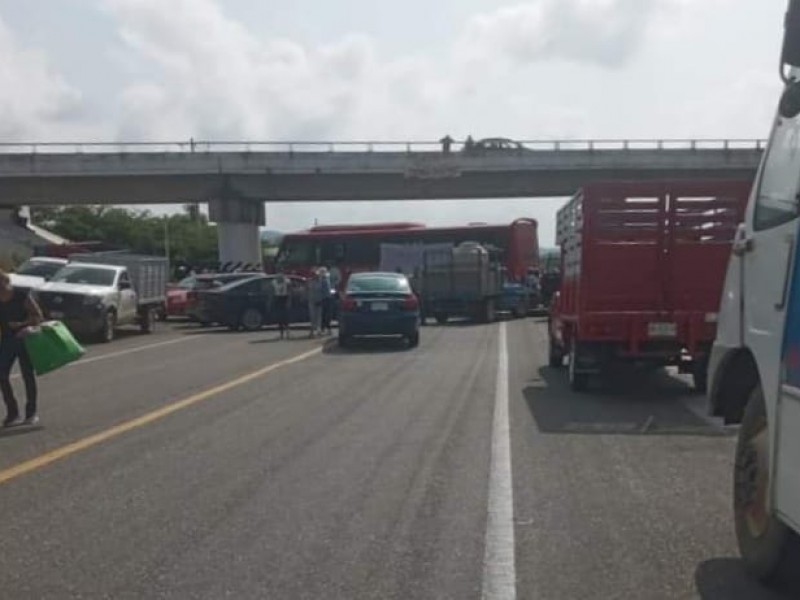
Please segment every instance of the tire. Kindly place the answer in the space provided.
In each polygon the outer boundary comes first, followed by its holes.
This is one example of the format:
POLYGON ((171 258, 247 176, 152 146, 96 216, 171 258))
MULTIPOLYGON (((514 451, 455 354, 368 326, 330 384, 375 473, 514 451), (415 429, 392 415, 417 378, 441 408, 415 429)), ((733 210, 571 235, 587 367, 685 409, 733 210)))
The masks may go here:
POLYGON ((350 337, 346 335, 344 335, 340 333, 338 336, 338 343, 339 347, 343 348, 347 348, 350 344, 350 337))
POLYGON ((481 319, 483 323, 489 324, 494 322, 495 318, 494 300, 487 300, 484 304, 482 308, 482 312, 481 319))
POLYGON ((584 392, 587 390, 589 382, 589 374, 576 372, 577 354, 577 344, 573 342, 570 349, 569 360, 569 368, 568 375, 570 387, 574 392, 584 392))
POLYGON ((706 394, 708 387, 708 365, 706 361, 702 361, 693 368, 693 374, 692 372, 694 387, 698 393, 706 394))
POLYGON ((439 325, 444 325, 448 323, 449 317, 450 316, 445 313, 436 313, 435 312, 434 317, 436 321, 439 325))
POLYGON ((528 303, 523 299, 514 309, 512 312, 512 316, 516 319, 520 319, 525 318, 528 314, 528 303))
POLYGON ((239 320, 242 328, 246 331, 252 332, 262 329, 264 322, 264 315, 258 310, 254 308, 247 308, 242 313, 239 320))
POLYGON ((415 348, 419 346, 420 340, 420 336, 418 330, 407 337, 410 349, 411 348, 415 348))
POLYGON ((768 500, 770 483, 769 478, 769 430, 762 390, 759 384, 752 392, 745 410, 737 444, 734 471, 734 514, 736 534, 741 556, 748 570, 758 579, 769 584, 775 584, 794 578, 800 558, 800 538, 769 511, 768 500))
POLYGON ((149 334, 153 332, 156 315, 155 314, 155 310, 151 308, 147 308, 142 310, 140 317, 140 329, 141 333, 145 334, 149 334))
POLYGON ((102 326, 97 336, 99 341, 102 343, 109 343, 113 341, 115 337, 116 321, 116 314, 112 311, 107 311, 104 317, 102 326))
POLYGON ((549 345, 549 368, 559 369, 563 368, 564 355, 551 341, 549 345))

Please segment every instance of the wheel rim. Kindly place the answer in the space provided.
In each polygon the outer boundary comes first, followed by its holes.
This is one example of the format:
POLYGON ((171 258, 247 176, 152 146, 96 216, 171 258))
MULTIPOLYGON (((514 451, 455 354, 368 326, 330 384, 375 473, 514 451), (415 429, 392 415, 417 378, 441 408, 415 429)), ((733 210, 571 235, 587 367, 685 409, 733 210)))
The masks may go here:
POLYGON ((768 505, 769 491, 769 437, 766 419, 762 419, 749 438, 744 441, 743 448, 737 463, 736 494, 743 520, 752 538, 759 538, 766 534, 770 521, 768 505))
POLYGON ((242 323, 246 329, 258 329, 261 325, 261 316, 257 311, 250 309, 243 314, 242 323))

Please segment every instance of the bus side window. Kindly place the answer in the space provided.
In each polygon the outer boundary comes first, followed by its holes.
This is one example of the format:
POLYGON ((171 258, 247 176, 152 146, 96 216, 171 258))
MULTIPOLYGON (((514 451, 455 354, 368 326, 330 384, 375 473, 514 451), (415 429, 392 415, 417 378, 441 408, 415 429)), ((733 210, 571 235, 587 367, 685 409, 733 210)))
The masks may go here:
POLYGON ((754 217, 754 230, 763 230, 776 227, 797 217, 797 193, 800 180, 800 118, 784 119, 779 117, 776 122, 764 167, 759 183, 758 195, 754 217))

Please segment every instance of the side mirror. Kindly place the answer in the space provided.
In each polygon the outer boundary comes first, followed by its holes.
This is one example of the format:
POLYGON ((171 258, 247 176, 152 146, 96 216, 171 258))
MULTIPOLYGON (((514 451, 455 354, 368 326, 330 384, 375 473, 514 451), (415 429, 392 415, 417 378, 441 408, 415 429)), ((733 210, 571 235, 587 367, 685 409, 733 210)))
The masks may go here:
POLYGON ((779 113, 782 118, 789 119, 793 119, 800 114, 800 82, 792 81, 786 87, 780 100, 779 107, 779 113))
POLYGON ((782 52, 782 64, 794 67, 800 67, 800 0, 790 0, 789 6, 786 14, 784 38, 782 52))

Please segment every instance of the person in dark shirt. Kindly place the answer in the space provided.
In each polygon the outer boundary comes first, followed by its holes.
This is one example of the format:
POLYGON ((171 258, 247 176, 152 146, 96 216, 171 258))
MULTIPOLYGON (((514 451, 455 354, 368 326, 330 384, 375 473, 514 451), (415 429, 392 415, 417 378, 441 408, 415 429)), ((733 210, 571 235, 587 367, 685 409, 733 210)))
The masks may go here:
POLYGON ((8 275, 0 269, 0 390, 8 413, 2 425, 8 427, 21 424, 21 418, 10 380, 10 374, 14 363, 18 361, 26 390, 25 424, 34 424, 38 423, 37 406, 37 384, 32 364, 20 334, 26 327, 38 325, 42 320, 41 310, 26 290, 13 288, 8 275))

